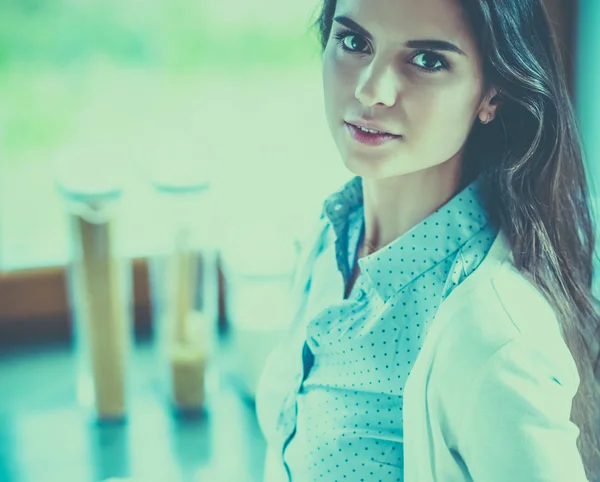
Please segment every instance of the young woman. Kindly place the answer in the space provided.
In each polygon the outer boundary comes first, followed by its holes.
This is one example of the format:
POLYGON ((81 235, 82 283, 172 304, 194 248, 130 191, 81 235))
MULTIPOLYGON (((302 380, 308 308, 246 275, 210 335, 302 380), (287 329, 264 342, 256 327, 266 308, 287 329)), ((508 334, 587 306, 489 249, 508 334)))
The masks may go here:
POLYGON ((290 334, 270 356, 261 380, 257 402, 260 424, 268 442, 266 481, 383 481, 570 482, 595 481, 599 475, 597 360, 600 319, 591 290, 595 240, 578 132, 543 0, 325 0, 318 23, 323 46, 323 78, 328 124, 346 167, 357 176, 325 201, 316 237, 301 257, 295 281, 298 305, 290 334))

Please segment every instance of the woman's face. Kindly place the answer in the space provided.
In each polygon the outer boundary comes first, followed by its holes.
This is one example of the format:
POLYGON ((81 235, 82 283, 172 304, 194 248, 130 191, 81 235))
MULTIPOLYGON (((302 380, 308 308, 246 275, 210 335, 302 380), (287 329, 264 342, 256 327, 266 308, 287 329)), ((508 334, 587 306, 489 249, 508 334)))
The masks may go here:
POLYGON ((412 173, 453 163, 460 169, 462 148, 478 114, 492 95, 484 91, 481 60, 466 17, 458 0, 338 0, 330 37, 324 52, 323 75, 326 115, 334 140, 347 167, 356 174, 367 178, 380 179, 412 173), (357 125, 392 134, 386 136, 363 133, 357 125))

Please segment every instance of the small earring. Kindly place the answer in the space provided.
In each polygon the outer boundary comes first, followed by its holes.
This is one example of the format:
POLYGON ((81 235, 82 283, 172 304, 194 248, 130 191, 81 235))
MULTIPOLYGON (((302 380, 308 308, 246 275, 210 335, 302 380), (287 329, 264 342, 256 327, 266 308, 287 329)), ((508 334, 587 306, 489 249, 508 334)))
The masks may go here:
POLYGON ((491 122, 493 117, 491 113, 488 113, 486 119, 484 120, 480 120, 482 124, 486 125, 487 124, 491 122))

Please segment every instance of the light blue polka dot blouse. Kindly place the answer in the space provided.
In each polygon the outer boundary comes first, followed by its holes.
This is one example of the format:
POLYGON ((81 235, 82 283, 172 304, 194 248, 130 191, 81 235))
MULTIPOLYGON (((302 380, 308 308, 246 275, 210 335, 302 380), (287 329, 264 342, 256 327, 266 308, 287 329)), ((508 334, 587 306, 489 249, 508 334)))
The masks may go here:
POLYGON ((284 473, 290 481, 403 481, 403 388, 440 304, 484 259, 498 232, 489 220, 480 201, 479 182, 475 181, 425 220, 387 246, 369 256, 356 260, 357 251, 364 229, 362 178, 356 177, 324 202, 320 235, 297 271, 298 307, 289 335, 269 358, 259 386, 257 406, 261 427, 271 449, 275 449, 284 473), (345 289, 356 261, 360 268, 360 274, 348 298, 344 299, 345 289))

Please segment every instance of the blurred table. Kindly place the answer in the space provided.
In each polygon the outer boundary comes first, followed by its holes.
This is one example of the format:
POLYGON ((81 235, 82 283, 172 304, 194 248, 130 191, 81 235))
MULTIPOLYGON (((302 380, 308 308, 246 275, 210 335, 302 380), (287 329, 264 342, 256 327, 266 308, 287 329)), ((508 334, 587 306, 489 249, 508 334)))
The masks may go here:
POLYGON ((94 482, 112 478, 126 477, 143 482, 182 482, 195 481, 252 482, 262 480, 265 443, 258 427, 252 402, 241 395, 221 359, 231 357, 224 349, 216 357, 207 374, 207 416, 196 420, 187 420, 174 418, 161 398, 155 374, 153 355, 148 342, 142 342, 135 348, 130 417, 127 424, 120 426, 98 426, 90 422, 85 412, 75 402, 75 369, 69 344, 38 347, 0 348, 0 482, 94 482))

